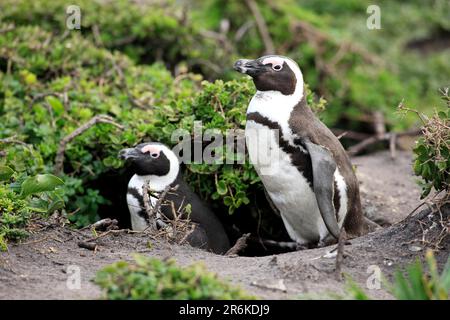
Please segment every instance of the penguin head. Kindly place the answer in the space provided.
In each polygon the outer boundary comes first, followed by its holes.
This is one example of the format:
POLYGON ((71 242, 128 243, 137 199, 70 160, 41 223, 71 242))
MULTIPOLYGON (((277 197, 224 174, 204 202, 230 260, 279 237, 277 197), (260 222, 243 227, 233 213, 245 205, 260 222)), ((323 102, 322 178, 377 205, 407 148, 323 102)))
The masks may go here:
POLYGON ((251 76, 257 90, 260 91, 277 91, 284 95, 292 95, 297 91, 303 91, 303 77, 300 69, 296 62, 287 57, 275 55, 267 55, 254 60, 242 59, 235 62, 234 69, 239 72, 251 76))
POLYGON ((119 157, 123 159, 128 163, 130 163, 134 173, 140 176, 158 176, 177 175, 179 170, 179 161, 175 154, 168 147, 163 144, 155 142, 151 142, 149 143, 142 143, 132 148, 127 148, 120 151, 119 157))

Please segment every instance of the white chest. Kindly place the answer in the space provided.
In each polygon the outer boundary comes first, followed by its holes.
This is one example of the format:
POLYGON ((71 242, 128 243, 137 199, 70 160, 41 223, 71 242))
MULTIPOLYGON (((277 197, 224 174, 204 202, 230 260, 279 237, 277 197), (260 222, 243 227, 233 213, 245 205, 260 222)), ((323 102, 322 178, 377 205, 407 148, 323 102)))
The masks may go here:
MULTIPOLYGON (((127 193, 127 204, 129 209, 132 227, 132 229, 138 231, 142 231, 148 227, 148 224, 146 220, 142 215, 145 214, 145 206, 140 202, 143 201, 143 188, 145 181, 138 176, 134 175, 129 182, 128 187, 129 189, 133 189, 137 191, 139 195, 139 199, 135 194, 127 193)), ((156 204, 157 198, 150 196, 150 206, 152 207, 156 204)))
POLYGON ((277 92, 267 93, 257 92, 250 102, 249 106, 247 110, 247 114, 254 112, 258 113, 269 120, 279 125, 281 130, 280 134, 283 134, 284 138, 293 144, 294 135, 288 124, 292 112, 296 104, 295 98, 294 100, 292 96, 285 96, 277 92))
MULTIPOLYGON (((293 140, 296 136, 288 126, 289 112, 273 112, 274 106, 270 109, 270 100, 262 103, 258 100, 253 99, 247 113, 257 112, 281 128, 280 132, 258 122, 251 120, 247 121, 245 133, 249 157, 264 185, 273 203, 279 210, 289 236, 296 242, 305 243, 315 242, 324 239, 329 233, 324 223, 319 210, 315 193, 302 173, 292 163, 291 155, 279 148, 279 135, 291 145, 294 145, 293 140)), ((334 175, 340 193, 339 226, 343 223, 347 210, 347 199, 345 182, 337 169, 334 175)), ((304 148, 298 148, 298 152, 308 153, 304 148)))
POLYGON ((325 236, 326 228, 322 220, 315 195, 308 182, 298 169, 292 164, 290 155, 282 150, 278 144, 277 133, 263 125, 252 121, 248 121, 246 127, 246 140, 250 159, 261 179, 272 201, 280 212, 289 235, 294 240, 300 243, 307 243, 315 241, 319 241, 322 236, 325 236))

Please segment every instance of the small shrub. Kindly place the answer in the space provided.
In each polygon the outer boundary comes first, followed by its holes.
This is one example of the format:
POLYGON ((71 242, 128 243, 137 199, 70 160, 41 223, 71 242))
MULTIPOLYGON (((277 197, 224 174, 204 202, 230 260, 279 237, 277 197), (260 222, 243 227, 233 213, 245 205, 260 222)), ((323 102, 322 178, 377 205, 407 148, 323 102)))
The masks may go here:
MULTIPOLYGON (((450 192, 450 99, 447 88, 443 92, 443 98, 446 102, 447 110, 435 111, 435 114, 429 118, 420 113, 417 113, 422 120, 424 125, 422 130, 424 135, 418 140, 414 149, 415 158, 414 165, 414 173, 422 178, 420 184, 422 187, 422 197, 426 197, 430 193, 433 187, 438 192, 443 191, 450 192)), ((405 109, 405 107, 399 107, 405 109)))
POLYGON ((428 267, 428 276, 425 272, 422 264, 418 261, 407 268, 406 275, 398 270, 396 273, 394 282, 391 286, 390 290, 395 297, 400 300, 448 300, 450 292, 450 260, 448 261, 441 274, 438 273, 436 261, 431 250, 428 250, 426 256, 426 260, 428 267))
POLYGON ((63 181, 59 178, 50 174, 40 174, 32 176, 17 173, 9 167, 5 166, 0 166, 0 251, 7 251, 7 240, 19 240, 25 238, 28 234, 25 229, 31 217, 36 214, 43 216, 47 216, 51 214, 55 211, 63 208, 65 204, 58 188, 63 185, 63 181))
MULTIPOLYGON (((123 163, 116 157, 119 150, 149 139, 169 143, 172 131, 178 128, 191 129, 194 120, 202 121, 206 129, 214 127, 223 132, 228 129, 242 129, 245 121, 245 109, 254 90, 250 81, 238 75, 232 68, 235 59, 243 57, 254 58, 263 54, 265 49, 257 28, 249 19, 250 12, 245 2, 216 0, 191 2, 158 0, 148 2, 123 0, 114 1, 24 0, 2 0, 0 8, 0 139, 14 137, 32 148, 0 144, 0 164, 31 176, 52 171, 59 141, 95 115, 106 113, 126 128, 121 131, 108 124, 99 124, 76 138, 66 147, 63 177, 66 183, 60 192, 67 205, 70 220, 78 226, 84 226, 99 218, 98 209, 109 203, 97 182, 109 173, 120 174, 123 163), (67 5, 80 5, 82 29, 68 31, 66 25, 67 5), (212 81, 218 78, 228 80, 240 77, 237 81, 201 82, 203 78, 212 81)), ((280 2, 257 2, 277 51, 298 61, 312 90, 328 98, 327 109, 319 115, 326 124, 357 131, 367 131, 367 123, 359 121, 376 109, 385 112, 388 128, 406 128, 410 122, 391 118, 391 106, 403 97, 420 107, 430 100, 430 89, 443 85, 449 64, 444 52, 429 55, 430 59, 399 50, 399 55, 390 55, 386 47, 393 49, 394 31, 402 34, 401 44, 415 38, 411 33, 411 25, 426 25, 427 29, 448 30, 445 10, 437 10, 431 5, 408 4, 409 11, 416 13, 413 20, 398 21, 397 8, 406 4, 393 4, 392 10, 388 10, 383 22, 393 28, 383 28, 383 38, 374 32, 357 35, 353 24, 347 29, 342 25, 343 21, 366 18, 365 5, 347 4, 332 5, 308 1, 288 0, 280 2), (390 63, 367 62, 373 44, 381 47, 373 57, 390 63), (408 21, 403 29, 393 27, 408 21), (362 51, 347 47, 346 43, 354 45, 362 51), (301 28, 300 21, 310 27, 301 28)), ((239 209, 259 220, 254 198, 261 194, 262 186, 251 165, 187 165, 186 180, 217 212, 235 214, 239 209)), ((324 100, 313 99, 313 94, 308 91, 308 101, 315 110, 323 110, 324 100)), ((261 223, 261 229, 265 229, 271 223, 261 223)))
POLYGON ((117 300, 123 300, 127 299, 138 300, 156 300, 167 299, 190 300, 233 299, 255 299, 240 289, 218 279, 216 275, 206 270, 202 264, 194 264, 188 267, 184 268, 177 266, 174 260, 162 261, 154 258, 150 258, 139 255, 134 255, 134 262, 130 263, 124 261, 120 261, 106 267, 99 271, 96 276, 95 281, 105 292, 106 299, 117 300))
MULTIPOLYGON (((440 275, 437 269, 437 263, 432 251, 428 250, 425 257, 428 271, 425 271, 422 263, 418 260, 406 268, 406 273, 399 270, 394 274, 394 281, 390 283, 386 280, 384 282, 389 292, 398 300, 450 300, 450 260, 449 258, 440 275)), ((370 298, 361 287, 356 284, 353 280, 347 278, 347 295, 352 298, 358 300, 369 300, 370 298)))
MULTIPOLYGON (((51 31, 60 35, 66 31, 66 10, 69 5, 79 5, 82 16, 80 31, 76 30, 73 32, 82 33, 84 37, 100 46, 104 46, 110 50, 120 50, 126 54, 135 61, 146 63, 153 63, 157 61, 164 61, 171 69, 176 67, 180 62, 190 60, 190 64, 205 71, 213 71, 205 65, 195 62, 213 57, 222 58, 223 54, 217 55, 224 50, 217 47, 214 42, 202 35, 197 21, 193 21, 190 16, 185 14, 184 8, 175 1, 171 0, 154 0, 149 3, 124 0, 117 0, 106 3, 101 1, 79 0, 75 2, 68 0, 3 0, 0 4, 0 20, 22 26, 38 25, 47 31, 51 31)), ((48 63, 54 63, 50 59, 48 63)))

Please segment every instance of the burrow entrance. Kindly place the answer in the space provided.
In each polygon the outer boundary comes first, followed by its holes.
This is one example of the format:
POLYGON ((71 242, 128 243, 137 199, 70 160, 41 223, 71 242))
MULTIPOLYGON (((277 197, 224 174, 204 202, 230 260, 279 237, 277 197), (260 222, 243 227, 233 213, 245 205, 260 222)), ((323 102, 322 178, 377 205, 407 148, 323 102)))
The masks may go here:
MULTIPOLYGON (((290 248, 280 246, 274 242, 289 242, 293 241, 289 237, 281 220, 272 210, 266 198, 263 190, 251 190, 251 194, 255 194, 249 205, 238 208, 233 214, 229 214, 226 207, 214 206, 209 204, 211 208, 219 218, 223 225, 232 245, 244 234, 249 233, 252 235, 247 239, 247 247, 238 254, 242 256, 263 256, 292 251, 294 250, 290 248)), ((111 170, 101 175, 96 180, 89 182, 88 187, 99 190, 100 194, 107 199, 109 203, 100 206, 98 212, 100 218, 109 218, 118 220, 120 228, 131 228, 130 217, 126 200, 127 186, 129 181, 133 174, 128 168, 122 168, 117 170, 111 170)))

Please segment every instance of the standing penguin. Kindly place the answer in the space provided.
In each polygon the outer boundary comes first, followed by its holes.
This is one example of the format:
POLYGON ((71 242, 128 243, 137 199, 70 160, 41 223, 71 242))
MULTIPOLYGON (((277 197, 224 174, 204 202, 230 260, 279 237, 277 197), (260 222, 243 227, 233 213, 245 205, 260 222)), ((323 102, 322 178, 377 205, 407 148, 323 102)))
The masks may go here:
POLYGON ((233 69, 252 77, 257 91, 247 108, 246 138, 250 159, 260 177, 271 200, 279 212, 289 235, 301 247, 315 245, 324 246, 337 241, 342 225, 350 237, 358 236, 366 232, 361 207, 358 183, 348 156, 337 138, 314 114, 307 104, 306 95, 302 73, 297 63, 287 57, 272 55, 261 57, 255 60, 237 60, 233 69))
MULTIPOLYGON (((141 231, 147 228, 149 224, 148 217, 145 211, 143 192, 143 186, 148 183, 149 190, 157 194, 165 190, 167 186, 173 187, 178 186, 176 190, 167 193, 165 200, 173 203, 175 207, 184 209, 187 205, 191 205, 189 219, 196 224, 194 231, 190 234, 187 240, 192 246, 203 248, 221 254, 225 253, 230 247, 229 240, 221 223, 215 215, 188 186, 182 178, 179 159, 168 147, 160 143, 141 143, 134 148, 120 150, 120 157, 130 163, 135 174, 128 183, 127 201, 131 217, 132 229, 141 231)), ((174 218, 171 205, 161 205, 161 212, 170 219, 174 218)), ((151 206, 154 206, 157 200, 155 197, 150 197, 151 206)))

